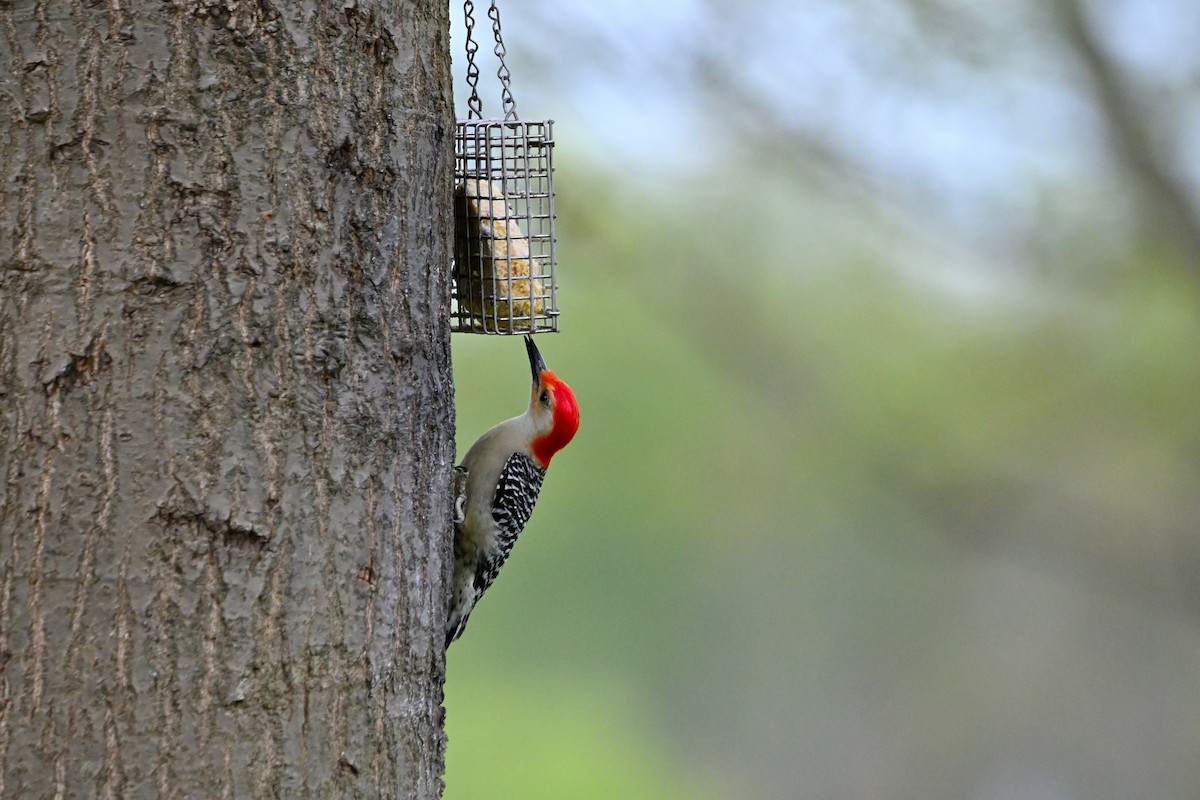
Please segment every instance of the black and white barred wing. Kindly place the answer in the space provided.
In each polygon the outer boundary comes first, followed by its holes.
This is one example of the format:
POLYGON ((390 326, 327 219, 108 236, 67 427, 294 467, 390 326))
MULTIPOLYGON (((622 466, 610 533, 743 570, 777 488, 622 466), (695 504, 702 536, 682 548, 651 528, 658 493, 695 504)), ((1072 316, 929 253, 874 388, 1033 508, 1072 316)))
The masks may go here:
POLYGON ((522 453, 514 453, 506 462, 500 475, 492 504, 492 515, 497 525, 496 545, 494 551, 480 564, 475 583, 480 595, 492 583, 511 551, 518 537, 530 518, 541 488, 545 473, 531 457, 522 453))

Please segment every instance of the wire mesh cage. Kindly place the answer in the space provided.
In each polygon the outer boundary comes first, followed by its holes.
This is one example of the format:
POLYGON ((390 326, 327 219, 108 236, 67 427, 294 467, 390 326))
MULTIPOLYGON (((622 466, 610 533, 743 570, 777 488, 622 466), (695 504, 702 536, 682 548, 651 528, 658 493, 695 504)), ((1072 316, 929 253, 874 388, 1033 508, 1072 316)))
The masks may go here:
POLYGON ((557 281, 555 254, 552 121, 513 120, 466 119, 456 123, 455 242, 452 296, 452 331, 490 334, 516 334, 558 331, 557 281))

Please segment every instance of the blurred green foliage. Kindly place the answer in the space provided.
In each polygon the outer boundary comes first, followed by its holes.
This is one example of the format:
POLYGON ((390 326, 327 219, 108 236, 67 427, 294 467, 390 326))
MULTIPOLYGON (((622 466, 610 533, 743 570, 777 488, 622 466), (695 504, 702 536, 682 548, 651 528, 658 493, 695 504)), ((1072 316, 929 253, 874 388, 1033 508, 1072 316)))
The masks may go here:
MULTIPOLYGON (((538 341, 549 366, 576 389, 583 417, 579 435, 554 461, 536 512, 503 575, 476 610, 466 636, 449 651, 447 798, 960 797, 1186 797, 1199 792, 1200 666, 1197 524, 1200 520, 1200 310, 1194 277, 1147 254, 1099 277, 1071 270, 956 283, 928 267, 923 246, 863 212, 812 198, 812 187, 785 187, 761 175, 757 181, 713 175, 653 192, 581 174, 560 175, 562 334, 538 341)), ((454 337, 460 454, 489 425, 523 410, 528 390, 524 351, 516 338, 454 337)))

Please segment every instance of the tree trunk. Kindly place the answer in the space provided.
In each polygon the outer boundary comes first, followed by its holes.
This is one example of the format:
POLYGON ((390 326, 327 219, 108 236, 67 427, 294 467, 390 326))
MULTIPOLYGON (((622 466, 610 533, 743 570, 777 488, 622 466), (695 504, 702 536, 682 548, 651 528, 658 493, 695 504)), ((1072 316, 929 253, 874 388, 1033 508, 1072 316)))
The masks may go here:
POLYGON ((0 797, 438 797, 441 789, 444 586, 449 560, 453 411, 447 293, 452 143, 447 7, 440 2, 236 3, 231 0, 69 3, 0 2, 0 324, 0 797))

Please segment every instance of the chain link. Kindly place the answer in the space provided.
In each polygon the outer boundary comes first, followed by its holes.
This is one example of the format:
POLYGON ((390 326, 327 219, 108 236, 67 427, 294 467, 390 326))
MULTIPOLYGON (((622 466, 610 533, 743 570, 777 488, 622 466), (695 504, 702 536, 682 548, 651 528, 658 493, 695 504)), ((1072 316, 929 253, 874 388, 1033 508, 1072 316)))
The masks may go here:
POLYGON ((487 16, 492 20, 495 43, 494 51, 499 63, 497 75, 501 83, 502 91, 502 103, 506 121, 517 120, 515 100, 511 91, 511 74, 505 62, 506 50, 502 38, 500 16, 496 0, 492 0, 487 16))
POLYGON ((471 91, 467 102, 468 108, 468 118, 482 119, 482 103, 477 91, 477 87, 480 73, 475 61, 475 56, 479 48, 473 37, 474 19, 474 3, 470 0, 464 0, 464 12, 466 32, 465 46, 467 59, 466 79, 471 91))
MULTIPOLYGON (((482 119, 482 102, 478 94, 479 68, 474 60, 479 48, 473 34, 475 24, 474 15, 475 6, 473 0, 464 0, 464 16, 466 31, 465 47, 467 59, 466 79, 471 91, 467 102, 468 108, 468 118, 482 119)), ((517 119, 515 100, 511 88, 511 73, 505 61, 507 52, 502 39, 500 16, 496 0, 491 1, 487 16, 491 19, 495 44, 494 52, 499 64, 497 75, 501 84, 501 97, 505 121, 512 121, 517 119)))

